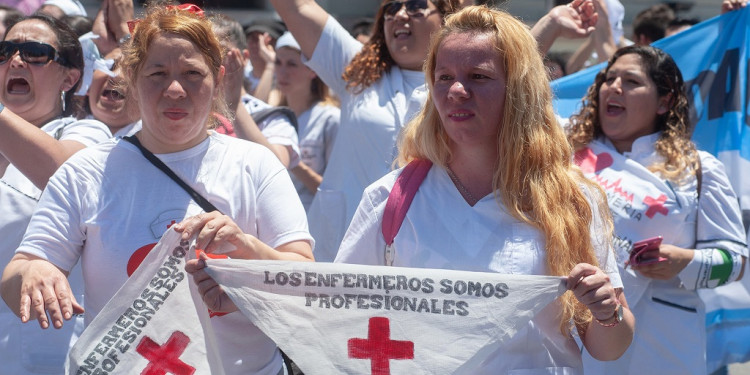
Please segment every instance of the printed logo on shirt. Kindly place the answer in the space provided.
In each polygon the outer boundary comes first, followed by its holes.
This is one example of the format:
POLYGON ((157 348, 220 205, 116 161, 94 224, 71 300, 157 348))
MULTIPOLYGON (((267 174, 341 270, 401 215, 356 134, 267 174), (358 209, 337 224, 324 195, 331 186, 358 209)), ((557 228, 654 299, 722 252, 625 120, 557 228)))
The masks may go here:
POLYGON ((598 183, 606 193, 610 209, 614 212, 618 212, 625 216, 639 221, 644 218, 653 219, 657 214, 666 216, 670 213, 667 203, 668 197, 662 193, 655 195, 644 194, 642 199, 633 192, 623 186, 623 177, 615 173, 606 173, 618 168, 611 168, 615 163, 613 156, 607 152, 596 153, 592 149, 587 147, 576 152, 574 159, 575 164, 579 166, 586 177, 598 183))

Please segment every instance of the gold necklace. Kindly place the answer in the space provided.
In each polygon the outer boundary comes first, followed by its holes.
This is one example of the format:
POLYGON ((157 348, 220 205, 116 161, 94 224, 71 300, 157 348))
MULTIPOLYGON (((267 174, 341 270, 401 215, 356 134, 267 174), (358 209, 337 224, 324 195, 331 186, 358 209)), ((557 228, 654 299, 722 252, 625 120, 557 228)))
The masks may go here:
POLYGON ((446 165, 446 170, 450 178, 462 196, 467 202, 470 206, 474 206, 478 201, 460 181, 456 175, 448 165, 446 165))

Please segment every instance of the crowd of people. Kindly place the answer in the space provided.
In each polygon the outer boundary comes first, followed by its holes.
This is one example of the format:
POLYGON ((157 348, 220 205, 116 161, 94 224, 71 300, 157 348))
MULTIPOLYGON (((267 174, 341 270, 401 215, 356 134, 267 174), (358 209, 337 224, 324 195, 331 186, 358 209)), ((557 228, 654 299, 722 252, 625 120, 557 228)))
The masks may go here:
MULTIPOLYGON (((458 0, 383 0, 372 19, 360 20, 348 29, 313 0, 269 0, 281 19, 258 19, 243 27, 238 20, 188 4, 150 4, 137 19, 131 0, 105 0, 92 20, 76 0, 47 0, 35 9, 0 9, 4 30, 0 47, 0 263, 4 269, 0 289, 5 303, 0 308, 0 375, 62 373, 68 349, 132 273, 133 254, 153 247, 168 227, 198 240, 197 247, 234 258, 346 263, 565 277, 569 291, 547 307, 510 340, 511 353, 491 353, 477 373, 633 373, 706 374, 705 312, 697 291, 741 280, 749 251, 737 198, 720 161, 690 142, 689 105, 681 72, 670 56, 649 43, 691 26, 664 6, 649 8, 636 17, 632 42, 623 34, 623 7, 618 0, 579 0, 553 7, 531 27, 502 10, 458 0), (381 231, 387 198, 403 169, 420 163, 429 169, 393 243, 387 245, 381 231), (550 81, 599 60, 608 62, 584 97, 580 112, 561 123, 553 108, 550 81), (570 58, 548 53, 557 37, 587 38, 570 58), (624 208, 608 182, 620 179, 634 202, 624 208), (661 197, 670 214, 645 217, 650 197, 661 197), (631 255, 644 239, 658 242, 638 264, 631 255)), ((210 309, 225 314, 211 319, 226 374, 290 374, 275 343, 244 317, 205 271, 205 256, 186 265, 210 309)), ((744 0, 724 0, 721 12, 744 8, 744 0)))

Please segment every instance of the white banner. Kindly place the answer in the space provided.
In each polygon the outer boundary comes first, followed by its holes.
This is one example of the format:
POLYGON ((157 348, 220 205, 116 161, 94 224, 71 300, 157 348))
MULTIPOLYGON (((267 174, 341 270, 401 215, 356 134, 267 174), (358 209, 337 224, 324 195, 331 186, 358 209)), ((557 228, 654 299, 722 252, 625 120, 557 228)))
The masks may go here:
POLYGON ((85 330, 69 354, 65 374, 142 374, 146 375, 167 374, 179 375, 204 374, 220 375, 224 373, 215 350, 214 338, 209 321, 208 311, 202 301, 190 276, 184 269, 186 259, 195 258, 195 242, 180 241, 181 234, 169 229, 129 279, 113 297, 85 330))
POLYGON ((471 373, 471 368, 479 364, 491 350, 525 326, 534 315, 566 290, 562 277, 509 275, 458 271, 321 263, 212 259, 207 261, 207 271, 222 287, 246 316, 287 353, 305 374, 445 374, 457 372, 471 373))

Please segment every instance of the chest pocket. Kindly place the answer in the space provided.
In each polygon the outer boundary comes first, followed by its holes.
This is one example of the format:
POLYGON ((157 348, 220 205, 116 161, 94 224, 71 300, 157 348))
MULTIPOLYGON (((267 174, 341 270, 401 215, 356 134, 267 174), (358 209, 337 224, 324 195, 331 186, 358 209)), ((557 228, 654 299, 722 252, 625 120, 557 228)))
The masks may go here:
POLYGON ((544 253, 544 240, 539 231, 525 224, 515 223, 511 225, 511 235, 498 241, 499 247, 493 256, 490 265, 490 269, 498 273, 539 275, 546 274, 546 265, 544 253))

